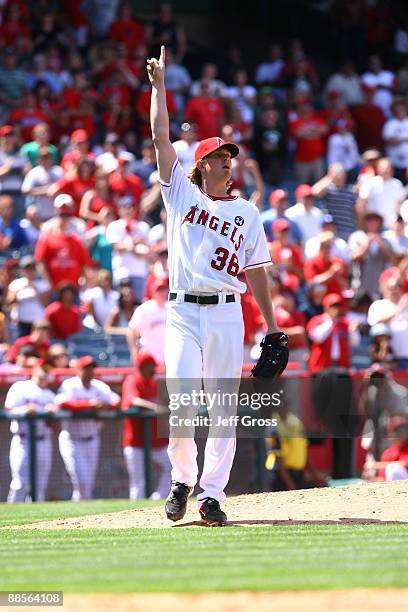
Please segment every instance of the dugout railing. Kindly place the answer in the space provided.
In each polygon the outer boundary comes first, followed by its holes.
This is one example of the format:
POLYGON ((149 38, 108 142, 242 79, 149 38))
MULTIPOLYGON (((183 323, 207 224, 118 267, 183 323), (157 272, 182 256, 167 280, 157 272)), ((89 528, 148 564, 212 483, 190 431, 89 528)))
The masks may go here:
MULTIPOLYGON (((125 417, 139 420, 142 429, 145 485, 144 497, 149 498, 154 490, 154 473, 152 457, 152 419, 156 419, 156 414, 152 411, 143 408, 133 407, 125 411, 119 410, 82 411, 78 413, 73 413, 63 410, 53 413, 26 415, 12 415, 0 410, 0 501, 5 501, 11 478, 8 462, 11 435, 9 425, 11 420, 24 421, 28 426, 28 440, 30 496, 32 501, 37 501, 37 456, 38 450, 37 433, 37 423, 41 420, 46 420, 51 427, 63 420, 90 419, 101 421, 104 425, 101 436, 101 447, 95 497, 128 497, 127 474, 121 453, 122 447, 122 435, 121 426, 125 417), (114 483, 115 477, 117 486, 108 486, 114 483)), ((245 454, 251 465, 245 460, 246 470, 249 477, 250 488, 256 492, 264 491, 263 469, 265 456, 262 436, 253 435, 241 445, 246 447, 245 454)), ((58 449, 58 431, 53 432, 52 466, 49 489, 52 493, 46 497, 52 500, 65 500, 70 498, 69 492, 70 488, 58 449)), ((167 421, 167 413, 160 416, 167 421)), ((204 434, 197 443, 204 442, 204 434)), ((243 483, 243 489, 248 487, 243 483)), ((198 414, 204 415, 202 411, 198 414)))
POLYGON ((131 418, 140 419, 143 439, 144 466, 145 486, 145 497, 149 498, 153 491, 152 485, 151 434, 151 420, 156 417, 154 412, 134 407, 125 411, 117 410, 83 411, 79 413, 73 413, 63 410, 56 413, 49 413, 30 415, 12 415, 5 412, 0 412, 0 419, 7 422, 13 420, 23 421, 27 423, 28 429, 29 465, 30 497, 32 501, 37 501, 37 456, 38 448, 36 431, 38 420, 47 420, 48 423, 53 423, 58 424, 60 420, 79 419, 95 419, 100 421, 107 422, 114 420, 119 421, 126 417, 131 418))

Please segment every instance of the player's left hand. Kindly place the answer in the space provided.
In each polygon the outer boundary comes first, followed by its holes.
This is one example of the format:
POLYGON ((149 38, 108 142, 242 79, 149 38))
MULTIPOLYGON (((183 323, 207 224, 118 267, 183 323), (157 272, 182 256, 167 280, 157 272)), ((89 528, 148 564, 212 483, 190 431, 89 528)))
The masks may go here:
POLYGON ((282 332, 267 334, 261 342, 262 351, 257 363, 251 370, 253 377, 260 379, 264 379, 273 382, 278 379, 285 369, 287 365, 289 357, 288 340, 288 336, 282 332))

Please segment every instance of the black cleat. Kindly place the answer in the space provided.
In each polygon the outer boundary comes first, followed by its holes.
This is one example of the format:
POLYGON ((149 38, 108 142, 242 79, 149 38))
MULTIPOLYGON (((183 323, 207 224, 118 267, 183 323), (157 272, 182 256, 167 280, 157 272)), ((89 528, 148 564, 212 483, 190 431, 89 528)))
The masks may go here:
POLYGON ((226 525, 227 521, 227 517, 225 513, 221 510, 219 502, 216 499, 208 497, 203 502, 199 509, 200 514, 201 516, 202 522, 209 526, 222 526, 226 525))
POLYGON ((173 521, 177 521, 183 518, 186 512, 188 497, 193 488, 185 484, 177 482, 172 482, 171 489, 165 504, 165 509, 167 518, 173 521))

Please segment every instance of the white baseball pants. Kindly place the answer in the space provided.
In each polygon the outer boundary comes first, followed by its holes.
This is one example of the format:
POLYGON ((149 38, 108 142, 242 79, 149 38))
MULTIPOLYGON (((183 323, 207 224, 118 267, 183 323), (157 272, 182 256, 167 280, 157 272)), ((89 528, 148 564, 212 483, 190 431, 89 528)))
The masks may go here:
MULTIPOLYGON (((123 449, 129 477, 129 498, 134 500, 138 499, 145 498, 145 474, 144 453, 143 448, 128 446, 123 449)), ((171 478, 171 468, 166 447, 152 448, 151 455, 152 459, 152 463, 157 465, 160 470, 159 480, 155 491, 150 497, 157 499, 162 499, 166 497, 169 490, 171 478)))
POLYGON ((91 440, 72 438, 68 431, 64 430, 59 433, 59 450, 72 484, 73 489, 72 496, 72 501, 78 501, 84 499, 92 499, 95 479, 98 462, 100 442, 99 434, 94 435, 91 440))
MULTIPOLYGON (((199 484, 203 491, 196 497, 199 501, 211 496, 221 502, 225 499, 224 490, 228 482, 236 448, 235 426, 224 427, 215 425, 219 416, 226 417, 236 415, 237 403, 233 401, 223 402, 222 394, 237 394, 239 389, 243 358, 243 345, 244 329, 240 302, 226 303, 207 306, 181 302, 170 302, 167 316, 165 357, 167 387, 171 398, 175 394, 199 392, 202 386, 205 393, 216 394, 221 398, 211 410, 212 425, 206 442, 202 475, 199 484)), ((191 426, 183 429, 170 427, 168 453, 172 467, 172 480, 194 487, 198 478, 197 449, 194 437, 195 427, 191 426)), ((185 418, 191 418, 195 416, 198 409, 197 405, 188 405, 174 412, 185 418)))
MULTIPOLYGON (((7 499, 8 503, 21 502, 25 501, 30 492, 29 458, 30 447, 28 438, 17 435, 13 435, 10 446, 9 460, 12 478, 7 499)), ((37 501, 44 501, 51 465, 52 444, 50 436, 45 436, 44 440, 37 440, 36 446, 37 454, 36 476, 37 478, 37 501)))

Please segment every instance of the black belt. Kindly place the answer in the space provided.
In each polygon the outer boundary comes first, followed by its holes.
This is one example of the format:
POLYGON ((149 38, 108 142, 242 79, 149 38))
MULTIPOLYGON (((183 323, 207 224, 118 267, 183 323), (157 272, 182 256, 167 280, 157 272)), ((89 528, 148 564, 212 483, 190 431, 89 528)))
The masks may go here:
MULTIPOLYGON (((201 305, 211 305, 220 303, 220 297, 218 294, 212 295, 200 295, 184 294, 183 299, 184 303, 185 302, 193 303, 201 305)), ((230 303, 235 302, 235 295, 231 294, 227 294, 225 301, 226 303, 230 303)), ((171 292, 169 294, 169 301, 177 301, 177 293, 171 292)))
MULTIPOLYGON (((46 436, 36 436, 35 439, 37 441, 44 441, 46 438, 46 436)), ((22 439, 28 439, 29 436, 25 434, 15 434, 17 435, 22 439)))

